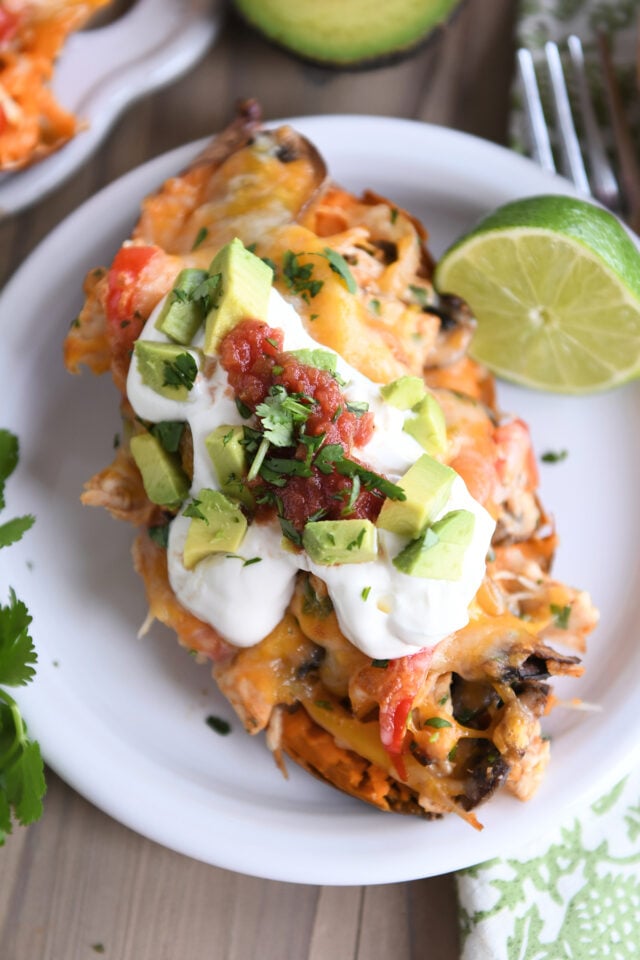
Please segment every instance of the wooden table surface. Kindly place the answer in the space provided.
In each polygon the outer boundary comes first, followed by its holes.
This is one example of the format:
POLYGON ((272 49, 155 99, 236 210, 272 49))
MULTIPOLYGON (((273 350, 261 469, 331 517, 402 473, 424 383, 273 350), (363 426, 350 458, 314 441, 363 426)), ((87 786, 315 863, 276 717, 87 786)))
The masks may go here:
MULTIPOLYGON (((50 771, 43 820, 27 829, 17 828, 0 853, 0 960, 80 960, 101 954, 119 960, 389 960, 455 960, 458 956, 454 879, 449 876, 389 885, 345 888, 296 885, 247 877, 192 860, 140 837, 96 809, 50 771)), ((409 59, 393 66, 360 72, 333 72, 302 64, 263 41, 232 16, 227 17, 213 51, 181 80, 128 110, 95 157, 67 184, 26 212, 0 225, 0 285, 5 281, 47 233, 94 192, 142 162, 180 144, 214 133, 229 121, 235 100, 257 95, 267 118, 333 113, 363 113, 413 118, 461 129, 500 143, 505 140, 513 55, 514 0, 467 0, 449 28, 409 59)))

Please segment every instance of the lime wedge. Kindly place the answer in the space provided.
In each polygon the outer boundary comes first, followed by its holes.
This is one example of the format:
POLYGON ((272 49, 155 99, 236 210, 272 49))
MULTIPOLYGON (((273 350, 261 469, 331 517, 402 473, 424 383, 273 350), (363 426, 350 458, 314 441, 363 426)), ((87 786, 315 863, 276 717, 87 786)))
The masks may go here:
POLYGON ((564 196, 554 195, 528 198, 501 206, 445 252, 436 269, 434 283, 440 294, 455 294, 466 301, 478 322, 469 352, 473 357, 507 380, 531 387, 568 394, 579 394, 611 388, 640 375, 640 253, 616 218, 594 204, 564 196))

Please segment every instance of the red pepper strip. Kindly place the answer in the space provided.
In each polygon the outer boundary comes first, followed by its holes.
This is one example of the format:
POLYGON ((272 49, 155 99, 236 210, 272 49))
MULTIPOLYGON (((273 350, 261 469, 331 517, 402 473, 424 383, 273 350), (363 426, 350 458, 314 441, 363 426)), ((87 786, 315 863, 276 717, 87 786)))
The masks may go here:
POLYGON ((9 12, 0 5, 0 43, 10 40, 17 30, 20 20, 20 14, 9 12))
POLYGON ((117 326, 132 320, 135 312, 134 305, 134 300, 137 288, 140 281, 140 275, 151 259, 160 252, 159 248, 151 246, 122 246, 116 255, 108 274, 108 286, 106 300, 107 319, 110 325, 117 326))
POLYGON ((382 744, 390 755, 401 779, 406 779, 406 771, 402 757, 407 721, 415 699, 423 684, 432 659, 433 649, 428 648, 415 654, 391 661, 386 670, 386 675, 380 703, 379 723, 382 744))

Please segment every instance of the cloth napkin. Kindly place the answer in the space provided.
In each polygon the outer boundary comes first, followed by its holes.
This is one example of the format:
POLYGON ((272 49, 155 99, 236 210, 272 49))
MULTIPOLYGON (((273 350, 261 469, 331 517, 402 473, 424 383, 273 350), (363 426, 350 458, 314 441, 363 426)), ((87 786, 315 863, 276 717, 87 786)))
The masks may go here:
MULTIPOLYGON (((495 859, 457 873, 462 960, 640 960, 640 770, 636 770, 620 783, 612 783, 609 793, 555 825, 548 835, 519 849, 516 857, 495 859)), ((535 52, 549 39, 561 43, 573 32, 582 38, 586 60, 594 49, 594 30, 603 29, 608 35, 623 97, 628 105, 628 114, 640 145, 640 102, 636 70, 637 42, 636 25, 640 12, 639 0, 521 0, 517 42, 535 52)), ((512 130, 515 149, 523 149, 521 114, 516 89, 512 130)), ((591 80, 598 100, 599 69, 593 60, 591 80)))
POLYGON ((492 860, 458 873, 459 923, 463 960, 635 960, 640 957, 640 771, 636 771, 587 808, 570 817, 544 838, 519 850, 517 857, 492 860))

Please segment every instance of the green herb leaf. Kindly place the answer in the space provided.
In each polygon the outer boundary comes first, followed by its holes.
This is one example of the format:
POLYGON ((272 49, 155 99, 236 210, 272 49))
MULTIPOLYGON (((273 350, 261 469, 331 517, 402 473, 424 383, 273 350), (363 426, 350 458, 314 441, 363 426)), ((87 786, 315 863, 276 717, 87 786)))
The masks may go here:
POLYGON ((185 352, 178 355, 174 361, 164 360, 164 378, 163 385, 168 386, 184 387, 188 390, 191 390, 195 381, 198 371, 196 362, 190 353, 185 352))
POLYGON ((209 234, 209 229, 203 226, 199 230, 197 234, 192 247, 192 251, 195 251, 207 238, 209 234))
POLYGON ((222 275, 218 273, 211 276, 207 276, 195 289, 189 296, 190 301, 199 305, 204 315, 208 314, 212 308, 217 306, 222 294, 222 275))
POLYGON ((557 452, 552 451, 548 451, 541 455, 542 462, 549 463, 556 463, 560 462, 564 460, 568 457, 568 451, 565 449, 557 452))
POLYGON ((561 605, 551 604, 550 609, 557 627, 561 629, 568 629, 571 610, 571 605, 559 606, 561 605))
POLYGON ((376 668, 385 669, 388 667, 390 660, 388 659, 373 659, 371 662, 371 666, 376 668))
POLYGON ((151 434, 157 439, 165 450, 170 453, 174 453, 178 451, 185 425, 184 421, 161 421, 152 425, 150 429, 151 434))
POLYGON ((359 419, 369 410, 369 404, 364 401, 348 401, 346 404, 346 409, 353 414, 359 419))
MULTIPOLYGON (((236 407, 240 415, 244 419, 249 419, 252 415, 252 411, 250 407, 237 397, 236 396, 235 401, 236 407)), ((247 428, 245 426, 245 437, 247 428)))
POLYGON ((17 517, 0 525, 0 548, 5 547, 20 540, 25 532, 30 529, 35 521, 35 517, 31 515, 24 515, 26 516, 17 517))
POLYGON ((416 285, 410 284, 409 289, 415 300, 422 308, 427 307, 429 303, 427 290, 423 287, 416 285))
POLYGON ((148 535, 155 543, 164 548, 167 548, 169 535, 169 524, 160 525, 152 526, 148 528, 148 535))
POLYGON ((370 594, 371 590, 371 586, 367 586, 362 589, 361 593, 361 597, 363 601, 367 600, 370 594))
POLYGON ((351 294, 355 294, 358 289, 357 284, 352 274, 348 264, 342 255, 328 247, 324 247, 323 253, 327 260, 332 271, 339 275, 343 280, 347 289, 351 294))
POLYGON ((5 482, 14 470, 18 462, 19 448, 18 440, 16 436, 5 429, 0 429, 0 510, 5 506, 4 497, 4 488, 5 482))
POLYGON ((424 722, 424 726, 427 726, 438 729, 443 728, 448 728, 452 727, 451 722, 441 717, 436 716, 426 719, 424 722))
POLYGON ((31 680, 35 673, 32 665, 38 661, 28 629, 32 620, 24 603, 17 598, 13 590, 10 590, 8 606, 0 606, 0 683, 7 686, 23 686, 31 680))
POLYGON ((228 735, 231 731, 231 724, 226 720, 220 717, 213 715, 206 716, 206 724, 214 731, 221 735, 228 735))
POLYGON ((292 522, 283 516, 278 517, 282 532, 284 536, 297 546, 302 547, 302 537, 295 527, 292 522))
POLYGON ((284 447, 292 446, 295 439, 296 428, 307 420, 312 410, 296 398, 300 395, 290 395, 282 385, 272 385, 265 401, 256 407, 256 413, 261 422, 265 438, 275 446, 284 447))
POLYGON ((283 253, 283 279, 287 287, 294 293, 300 295, 307 301, 317 295, 324 285, 324 281, 312 279, 313 265, 309 263, 301 265, 298 259, 304 254, 296 254, 289 250, 283 253))
POLYGON ((199 508, 202 502, 196 498, 192 498, 194 499, 187 505, 183 511, 183 516, 202 520, 208 524, 207 518, 199 508))
MULTIPOLYGON (((25 825, 37 819, 42 814, 42 798, 46 789, 43 764, 37 742, 30 740, 17 703, 4 689, 0 688, 0 846, 12 829, 12 818, 25 825)), ((32 619, 24 603, 18 599, 11 588, 8 605, 0 605, 0 683, 6 686, 23 686, 32 679, 37 658, 29 630, 32 619)), ((17 438, 7 430, 0 430, 0 510, 4 507, 4 483, 17 466, 19 447, 17 438)), ((12 519, 0 526, 0 546, 7 546, 17 541, 34 522, 34 518, 29 515, 12 519)))

